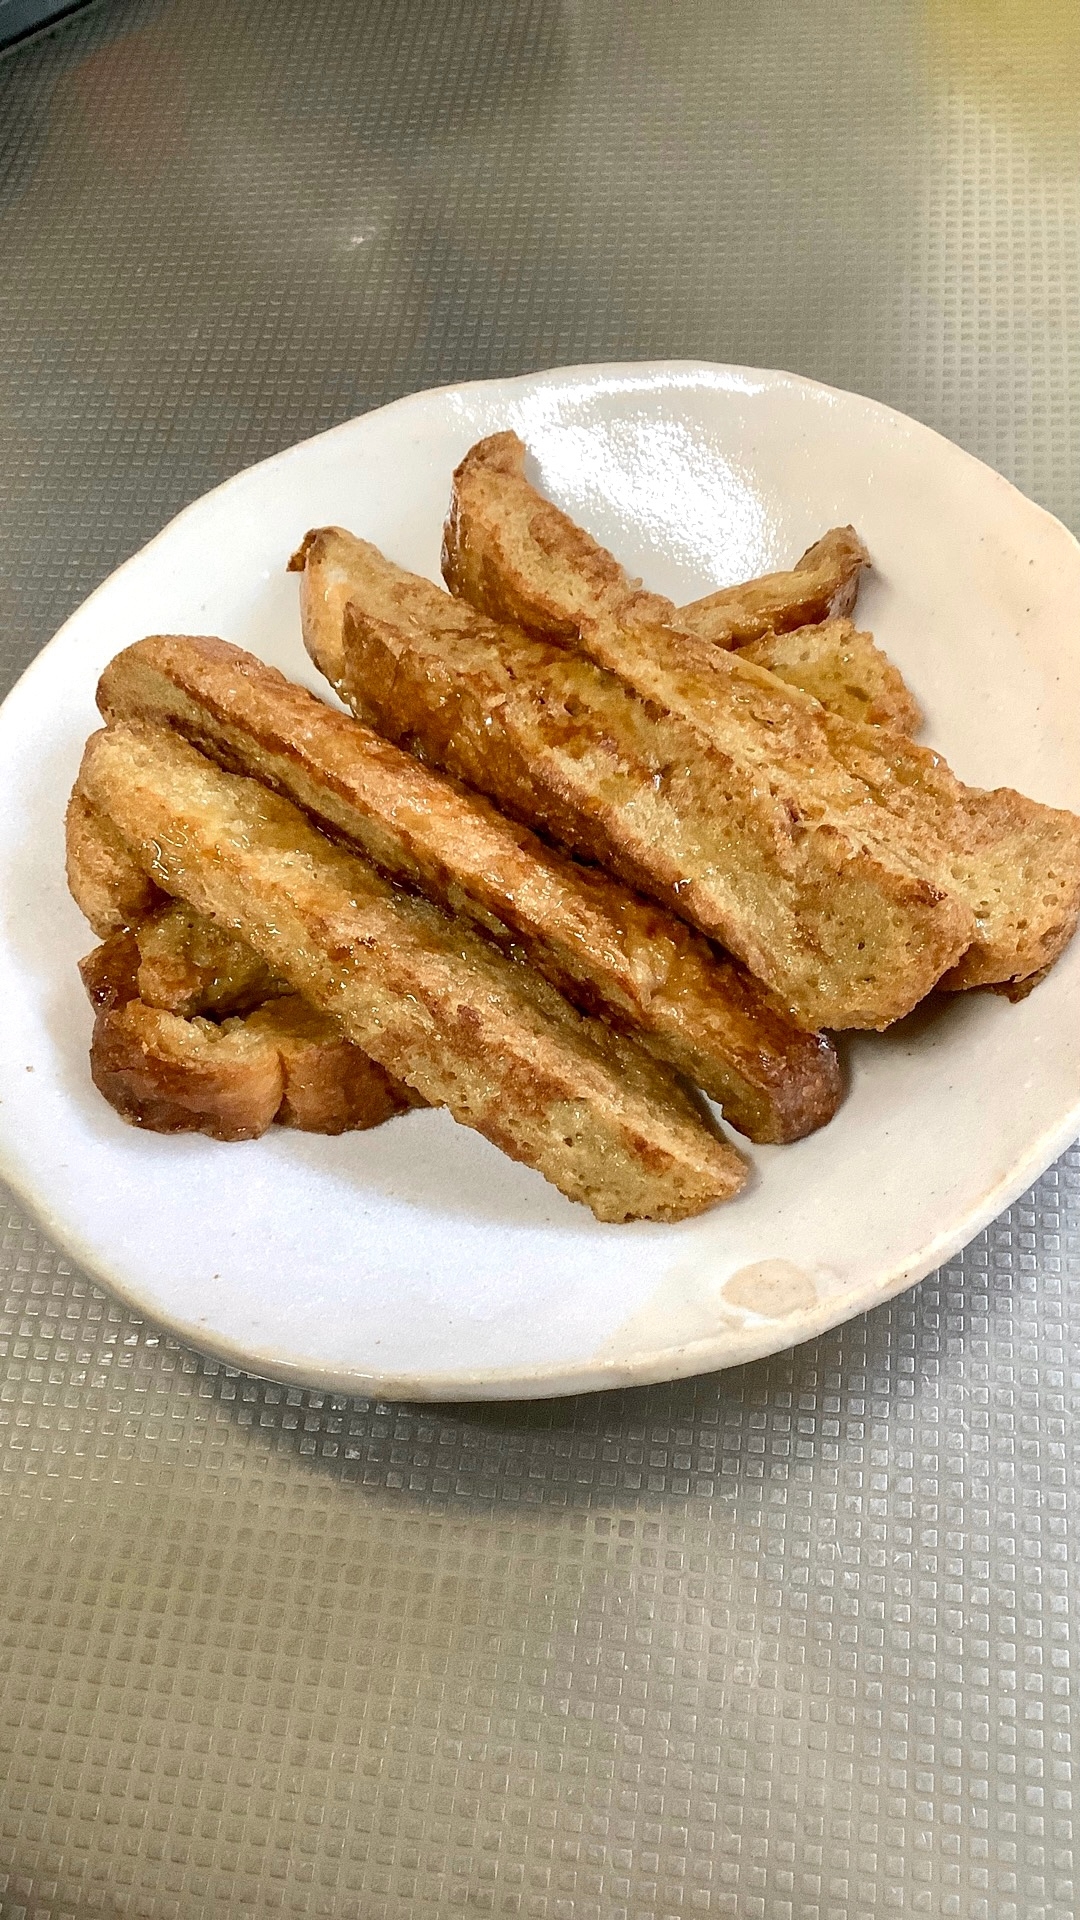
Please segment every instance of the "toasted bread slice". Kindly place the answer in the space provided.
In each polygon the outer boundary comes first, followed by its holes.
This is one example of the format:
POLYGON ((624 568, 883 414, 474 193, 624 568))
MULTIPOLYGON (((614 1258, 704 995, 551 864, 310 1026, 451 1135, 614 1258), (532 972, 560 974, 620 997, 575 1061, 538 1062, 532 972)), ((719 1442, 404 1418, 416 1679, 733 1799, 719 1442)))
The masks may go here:
POLYGON ((188 1019, 148 1005, 135 998, 97 1012, 90 1054, 92 1080, 111 1106, 129 1123, 158 1133, 199 1132, 225 1142, 258 1138, 270 1126, 283 1100, 284 1080, 279 1052, 270 1037, 249 1031, 245 1020, 230 1021, 221 1026, 202 1018, 188 1019))
POLYGON ((66 869, 69 891, 101 941, 132 926, 164 904, 165 896, 138 865, 111 824, 96 813, 78 788, 71 795, 65 817, 66 869))
POLYGON ((106 719, 141 719, 171 726, 231 770, 249 774, 287 794, 330 832, 356 846, 385 872, 468 917, 507 948, 521 948, 542 973, 585 1011, 598 1012, 633 1032, 721 1103, 730 1122, 756 1141, 781 1142, 800 1137, 832 1116, 843 1088, 835 1051, 827 1042, 801 1032, 740 965, 717 954, 681 920, 619 883, 552 850, 478 796, 433 772, 350 717, 332 710, 253 657, 217 640, 155 636, 125 650, 105 669, 98 700, 106 719))
POLYGON ((863 570, 871 563, 868 552, 852 526, 831 529, 807 550, 792 570, 767 575, 717 591, 679 608, 673 624, 719 646, 740 647, 765 636, 849 615, 854 607, 863 570))
MULTIPOLYGON (((767 635, 849 614, 854 606, 862 571, 869 563, 869 554, 852 527, 834 528, 815 543, 791 569, 720 590, 682 607, 640 588, 608 551, 533 487, 525 476, 526 446, 511 430, 488 437, 472 447, 454 473, 442 553, 443 576, 451 591, 494 619, 517 625, 537 638, 574 640, 583 620, 605 619, 615 624, 672 624, 725 647, 739 646, 767 635)), ((340 588, 327 600, 330 613, 341 612, 340 588)))
POLYGON ((605 1220, 682 1218, 738 1191, 747 1177, 744 1161, 711 1127, 707 1115, 672 1073, 602 1023, 578 1014, 528 966, 508 959, 463 923, 392 886, 361 858, 332 846, 295 807, 253 781, 229 775, 169 731, 118 726, 91 737, 78 785, 166 890, 242 934, 268 964, 394 1076, 539 1171, 605 1220))
MULTIPOLYGON (((501 803, 650 892, 734 951, 808 1027, 884 1026, 912 1007, 970 942, 974 918, 889 845, 892 823, 863 785, 826 759, 826 766, 778 764, 769 729, 750 710, 729 751, 712 750, 694 727, 644 701, 615 676, 563 647, 532 641, 515 629, 501 627, 367 547, 345 622, 346 669, 357 710, 392 736, 497 797, 501 803)), ((747 665, 741 671, 776 685, 771 676, 747 665)), ((817 704, 793 693, 792 698, 820 713, 817 704)))
MULTIPOLYGON (((746 741, 748 715, 767 730, 788 768, 831 760, 863 784, 896 823, 889 834, 894 849, 944 891, 954 893, 976 918, 976 937, 949 982, 956 987, 1011 982, 1045 970, 1072 934, 1080 908, 1080 820, 1004 789, 991 796, 963 787, 938 757, 884 728, 869 728, 822 708, 756 665, 746 652, 724 653, 703 611, 727 604, 722 594, 696 604, 698 633, 685 608, 676 615, 680 627, 647 623, 630 602, 620 611, 609 594, 594 593, 591 612, 583 611, 587 582, 567 590, 568 550, 536 504, 528 521, 528 497, 540 500, 524 477, 522 444, 510 435, 513 445, 497 449, 507 499, 500 511, 482 442, 458 469, 447 540, 470 557, 471 578, 483 577, 488 605, 504 592, 505 604, 562 609, 565 627, 576 623, 576 646, 646 699, 692 726, 700 739, 725 752, 746 741)), ((784 593, 785 619, 840 612, 852 603, 866 552, 850 529, 840 529, 810 550, 793 574, 743 588, 745 607, 728 639, 747 640, 762 607, 775 625, 784 593), (790 586, 802 578, 812 595, 828 591, 829 599, 800 602, 790 586)), ((812 789, 799 782, 791 797, 800 814, 813 802, 812 789)))
POLYGON ((896 732, 912 736, 922 724, 922 712, 900 673, 867 632, 856 629, 850 620, 841 618, 769 634, 738 648, 740 656, 773 673, 776 677, 816 698, 827 710, 862 724, 891 727, 896 732))

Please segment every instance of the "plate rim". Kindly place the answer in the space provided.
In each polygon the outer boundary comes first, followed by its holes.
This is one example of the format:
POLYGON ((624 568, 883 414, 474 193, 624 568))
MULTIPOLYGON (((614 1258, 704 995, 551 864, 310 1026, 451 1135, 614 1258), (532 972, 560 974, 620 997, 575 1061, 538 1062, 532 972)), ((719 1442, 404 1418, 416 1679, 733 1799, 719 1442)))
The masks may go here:
MULTIPOLYGON (((310 1390, 390 1401, 439 1402, 551 1398, 650 1385, 746 1364, 814 1339, 892 1299, 946 1263, 1025 1192, 1080 1133, 1080 1086, 1066 1114, 1045 1128, 979 1202, 910 1257, 852 1294, 836 1293, 780 1320, 759 1319, 666 1347, 650 1344, 613 1357, 551 1362, 534 1367, 409 1373, 313 1366, 276 1350, 248 1346, 202 1323, 152 1307, 82 1241, 77 1229, 55 1218, 51 1200, 18 1159, 17 1141, 0 1123, 0 1176, 53 1243, 95 1284, 156 1327, 226 1367, 310 1390)), ((1023 503, 1069 543, 1080 560, 1080 541, 1059 518, 988 464, 932 426, 876 398, 787 370, 687 358, 585 362, 510 375, 444 383, 396 397, 244 466, 186 504, 88 593, 26 666, 0 704, 0 726, 30 693, 38 668, 92 605, 185 521, 260 472, 368 421, 440 396, 465 397, 485 390, 621 383, 649 388, 681 379, 688 387, 717 375, 761 389, 783 385, 859 403, 880 418, 927 436, 1023 503)))

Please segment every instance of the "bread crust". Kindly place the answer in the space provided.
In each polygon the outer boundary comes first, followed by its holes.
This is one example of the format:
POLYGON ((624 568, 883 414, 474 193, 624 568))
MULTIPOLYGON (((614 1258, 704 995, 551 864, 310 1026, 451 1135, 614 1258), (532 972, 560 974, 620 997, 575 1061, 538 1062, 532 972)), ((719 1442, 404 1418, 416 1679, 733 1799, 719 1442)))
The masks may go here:
MULTIPOLYGON (((526 446, 516 433, 506 430, 475 443, 455 470, 442 547, 442 572, 450 591, 497 621, 511 623, 539 639, 575 640, 582 620, 675 625, 723 647, 738 647, 767 635, 851 614, 869 554, 852 526, 833 528, 807 550, 794 568, 720 590, 682 607, 644 590, 595 539, 531 485, 525 474, 526 446)), ((328 612, 339 615, 348 594, 339 588, 340 572, 334 569, 328 612)))
POLYGON ((90 738, 79 776, 80 791, 111 820, 135 856, 166 890, 242 934, 269 965, 395 1077, 481 1132, 511 1156, 534 1166, 569 1196, 589 1204, 601 1220, 680 1219, 738 1191, 746 1179, 745 1162, 712 1128, 702 1108, 671 1074, 627 1040, 575 1011, 530 968, 505 958, 468 927, 385 881, 362 860, 331 845, 292 805, 251 780, 227 774, 173 734, 158 728, 117 726, 90 738))
POLYGON ((740 648, 769 634, 777 634, 850 615, 855 605, 862 573, 870 564, 870 556, 853 526, 832 528, 805 552, 792 569, 767 575, 717 591, 678 608, 674 625, 718 646, 740 648))
POLYGON ((325 829, 358 848, 385 872, 471 920, 506 949, 520 949, 570 1000, 637 1035, 720 1103, 731 1124, 758 1142, 792 1141, 826 1122, 837 1107, 843 1089, 835 1048, 798 1028, 739 964, 717 953, 679 918, 609 877, 556 852, 481 798, 429 769, 349 716, 334 711, 240 649, 206 638, 156 635, 125 650, 105 669, 98 702, 106 719, 143 719, 171 726, 224 765, 286 793, 325 829))
POLYGON ((243 1020, 219 1025, 202 1018, 189 1019, 145 1004, 136 998, 99 1010, 95 1020, 90 1056, 92 1081, 115 1111, 132 1125, 159 1133, 200 1132, 223 1142, 257 1139, 272 1123, 283 1099, 284 1083, 279 1053, 270 1039, 249 1032, 243 1020))
POLYGON ((199 1131, 224 1140, 253 1137, 262 1130, 269 1084, 265 1050, 250 1043, 255 1036, 276 1048, 283 1087, 272 1121, 324 1135, 369 1128, 419 1102, 418 1096, 392 1079, 345 1036, 339 1025, 284 988, 243 941, 176 901, 139 928, 111 935, 80 963, 80 976, 97 1015, 139 1003, 123 1021, 97 1020, 91 1050, 92 1076, 114 1109, 133 1124, 156 1132, 199 1131), (275 996, 252 1006, 252 987, 258 977, 274 986, 275 996), (242 1027, 250 1039, 221 1048, 214 1032, 238 1035, 242 1027), (220 1017, 216 1024, 205 1017, 210 1010, 220 1017))
POLYGON ((85 796, 76 788, 70 797, 65 816, 65 862, 69 891, 100 940, 129 928, 162 905, 165 897, 134 860, 113 827, 92 808, 85 796))
POLYGON ((266 1002, 245 1018, 247 1032, 263 1037, 277 1050, 283 1077, 283 1097, 275 1115, 275 1123, 303 1131, 332 1135, 375 1127, 408 1108, 425 1104, 421 1097, 387 1074, 370 1056, 347 1039, 338 1022, 316 1010, 299 995, 291 994, 266 1002))

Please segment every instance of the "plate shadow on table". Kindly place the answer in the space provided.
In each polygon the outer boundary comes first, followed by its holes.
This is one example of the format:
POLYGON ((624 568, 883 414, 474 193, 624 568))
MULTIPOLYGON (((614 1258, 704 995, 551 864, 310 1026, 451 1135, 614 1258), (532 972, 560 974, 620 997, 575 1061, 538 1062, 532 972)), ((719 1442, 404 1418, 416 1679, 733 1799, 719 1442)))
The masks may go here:
MULTIPOLYGON (((915 1289, 812 1341, 751 1364, 667 1383, 544 1400, 486 1402, 388 1402, 270 1385, 270 1402, 308 1410, 319 1432, 333 1431, 333 1453, 302 1453, 303 1419, 290 1436, 278 1421, 266 1431, 268 1386, 249 1374, 229 1374, 257 1390, 262 1419, 261 1442, 290 1452, 315 1475, 417 1512, 437 1510, 496 1513, 514 1508, 635 1512, 674 1492, 667 1468, 660 1488, 650 1484, 649 1451, 691 1448, 698 1463, 687 1470, 680 1503, 750 1497, 770 1481, 791 1478, 799 1408, 813 1415, 801 1458, 808 1468, 823 1447, 826 1399, 840 1407, 839 1421, 889 1421, 923 1381, 937 1383, 943 1374, 937 1307, 915 1289), (792 1440, 787 1460, 747 1449, 748 1432, 783 1433, 787 1426, 792 1440), (606 1446, 613 1448, 610 1479, 597 1476, 606 1446), (898 1324, 903 1328, 903 1367, 898 1366, 898 1324), (701 1452, 715 1456, 712 1469, 701 1466, 701 1452), (440 1477, 440 1454, 454 1464, 440 1477), (629 1459, 627 1448, 640 1450, 640 1463, 629 1459)), ((985 1336, 966 1325, 951 1337, 950 1365, 963 1365, 962 1347, 985 1336)), ((229 1403, 232 1417, 244 1421, 240 1397, 229 1403)), ((935 1275, 920 1284, 934 1291, 935 1275)))

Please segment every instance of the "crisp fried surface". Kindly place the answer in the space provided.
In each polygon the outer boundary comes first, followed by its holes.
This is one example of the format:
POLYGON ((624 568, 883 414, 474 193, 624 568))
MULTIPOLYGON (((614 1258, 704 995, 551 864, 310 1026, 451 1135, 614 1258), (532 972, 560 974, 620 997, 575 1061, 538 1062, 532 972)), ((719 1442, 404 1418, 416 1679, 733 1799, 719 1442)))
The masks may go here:
POLYGON ((869 633, 856 629, 851 621, 843 617, 764 636, 739 648, 739 655, 816 698, 823 706, 844 718, 864 724, 887 726, 900 733, 914 734, 922 723, 920 707, 900 674, 869 633))
POLYGON ((805 553, 792 570, 764 576, 713 593, 678 609, 674 625, 722 647, 741 646, 762 636, 848 615, 853 610, 863 569, 870 564, 868 552, 853 527, 848 526, 831 529, 805 553))
POLYGON ((243 1020, 219 1026, 205 1019, 187 1019, 133 999, 113 1008, 102 1008, 96 1017, 90 1055, 93 1082, 116 1111, 131 1124, 160 1133, 199 1132, 225 1142, 257 1138, 270 1126, 283 1100, 284 1080, 278 1051, 271 1038, 249 1032, 243 1020))
POLYGON ((66 861, 67 883, 74 899, 100 940, 131 926, 163 903, 163 894, 136 863, 111 824, 99 816, 77 789, 70 798, 65 819, 66 861))
MULTIPOLYGON (((776 740, 773 707, 759 715, 752 699, 733 703, 730 743, 722 749, 703 740, 699 729, 578 655, 499 626, 368 549, 367 569, 346 617, 346 657, 357 709, 391 734, 660 898, 733 950, 809 1027, 882 1026, 911 1008, 962 952, 974 930, 971 915, 890 846, 891 823, 865 787, 838 767, 821 735, 818 704, 792 691, 793 724, 776 740)), ((701 649, 751 686, 778 687, 773 677, 717 649, 701 649)))
POLYGON ((242 934, 269 965, 315 1006, 338 1019, 349 1038, 395 1076, 545 1175, 604 1219, 682 1218, 740 1189, 747 1170, 738 1155, 711 1130, 702 1111, 673 1077, 629 1042, 576 1012, 529 968, 506 959, 479 936, 428 903, 400 893, 361 860, 330 845, 293 806, 251 781, 228 775, 169 732, 117 726, 90 739, 80 773, 79 786, 166 890, 242 934))
MULTIPOLYGON (((251 656, 216 640, 158 636, 138 643, 117 656, 102 677, 98 701, 107 719, 142 719, 170 725, 228 767, 254 776, 288 794, 319 822, 358 847, 384 871, 419 888, 438 903, 466 915, 505 946, 516 946, 575 1003, 647 1035, 651 1050, 670 1060, 722 1104, 731 1123, 757 1141, 797 1139, 832 1116, 842 1091, 835 1053, 827 1044, 799 1031, 740 966, 716 955, 676 917, 622 885, 555 852, 478 797, 427 768, 351 718, 333 711, 251 656)), ((352 541, 340 552, 343 577, 364 579, 364 543, 352 541)))

